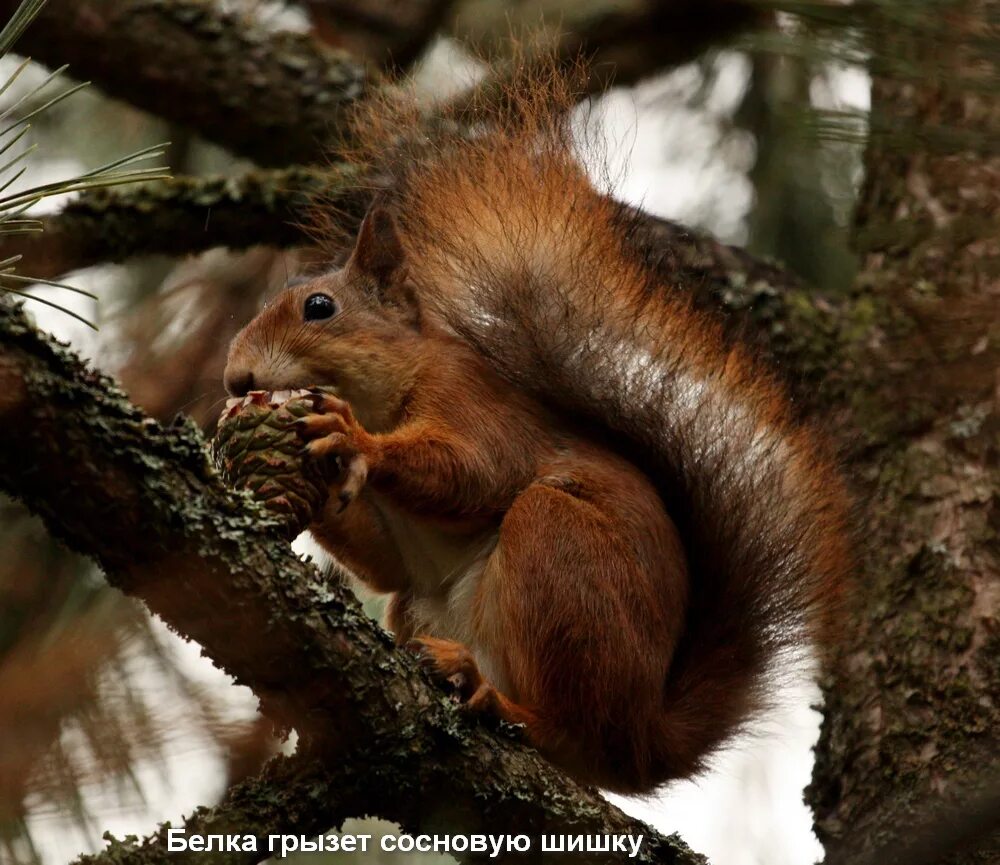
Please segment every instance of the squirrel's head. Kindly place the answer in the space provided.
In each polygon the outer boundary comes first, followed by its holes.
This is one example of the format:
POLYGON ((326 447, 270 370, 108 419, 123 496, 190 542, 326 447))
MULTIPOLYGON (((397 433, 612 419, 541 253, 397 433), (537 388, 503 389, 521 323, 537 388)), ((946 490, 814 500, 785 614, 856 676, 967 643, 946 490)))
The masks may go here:
POLYGON ((354 250, 342 270, 312 278, 295 280, 238 333, 231 344, 223 380, 229 393, 238 397, 252 390, 274 391, 324 385, 332 388, 351 404, 358 418, 373 430, 391 421, 412 379, 420 325, 419 307, 407 274, 403 247, 393 218, 385 209, 373 208, 363 221, 354 250))

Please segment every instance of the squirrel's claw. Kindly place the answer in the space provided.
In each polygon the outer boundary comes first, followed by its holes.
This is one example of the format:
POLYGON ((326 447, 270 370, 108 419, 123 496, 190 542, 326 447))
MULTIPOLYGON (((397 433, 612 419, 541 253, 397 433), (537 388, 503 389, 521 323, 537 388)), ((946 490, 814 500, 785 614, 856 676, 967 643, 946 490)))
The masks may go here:
POLYGON ((349 428, 345 418, 338 414, 314 414, 295 420, 294 425, 304 438, 311 439, 326 436, 332 433, 347 433, 349 428))
POLYGON ((437 680, 453 687, 461 703, 467 708, 477 710, 483 701, 479 693, 485 688, 492 690, 492 686, 484 679, 472 654, 467 647, 458 642, 421 635, 406 642, 405 647, 418 656, 418 662, 437 680), (474 704, 473 698, 480 697, 474 704))
POLYGON ((352 458, 356 453, 356 449, 352 448, 351 438, 347 433, 336 431, 311 440, 307 443, 305 448, 309 455, 315 459, 338 458, 352 458))
POLYGON ((352 438, 348 434, 336 432, 306 443, 306 451, 313 459, 328 460, 335 460, 341 469, 337 479, 337 487, 336 496, 340 503, 338 513, 343 511, 360 493, 366 483, 368 472, 368 461, 364 454, 358 452, 352 438))
POLYGON ((321 394, 316 397, 314 404, 315 413, 319 415, 337 415, 343 417, 347 425, 354 425, 356 421, 349 403, 341 398, 328 394, 321 394))
POLYGON ((315 406, 316 412, 296 421, 295 424, 306 441, 305 450, 314 459, 334 462, 340 467, 336 496, 340 503, 339 511, 343 511, 360 493, 367 480, 369 460, 366 454, 365 445, 370 439, 356 419, 348 403, 336 397, 324 395, 317 398, 315 406))
POLYGON ((294 425, 305 439, 310 440, 330 437, 338 433, 348 437, 362 430, 348 403, 340 398, 324 394, 317 395, 314 401, 314 412, 295 421, 294 425))

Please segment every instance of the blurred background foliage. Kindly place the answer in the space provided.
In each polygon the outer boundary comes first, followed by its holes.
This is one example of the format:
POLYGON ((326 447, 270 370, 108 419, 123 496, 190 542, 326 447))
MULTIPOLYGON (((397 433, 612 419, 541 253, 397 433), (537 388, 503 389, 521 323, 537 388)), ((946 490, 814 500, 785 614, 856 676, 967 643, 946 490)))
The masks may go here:
MULTIPOLYGON (((580 116, 610 138, 611 176, 617 178, 616 195, 783 263, 806 281, 832 293, 849 290, 857 262, 848 242, 852 209, 862 176, 869 84, 864 30, 869 4, 841 2, 758 3, 759 27, 683 62, 658 47, 656 26, 639 26, 652 4, 617 0, 414 2, 386 0, 305 0, 288 3, 220 0, 220 4, 270 29, 294 29, 343 48, 388 71, 414 73, 416 87, 429 101, 451 96, 481 76, 484 67, 467 48, 502 63, 510 33, 545 27, 554 41, 560 33, 584 33, 577 46, 616 67, 615 86, 580 116)), ((255 713, 254 703, 132 603, 107 589, 92 565, 61 549, 15 503, 0 504, 0 861, 61 861, 73 851, 98 848, 101 833, 150 830, 156 816, 209 803, 282 746, 255 713)), ((221 372, 229 339, 269 295, 280 289, 308 252, 254 248, 241 254, 218 250, 187 260, 148 259, 76 272, 65 280, 98 296, 100 301, 45 285, 31 290, 100 325, 96 333, 56 311, 30 304, 36 319, 119 379, 134 401, 162 420, 185 411, 207 429, 213 425, 222 399, 221 372)), ((93 86, 37 116, 25 141, 39 145, 30 158, 32 182, 47 182, 169 139, 166 162, 174 175, 239 174, 252 166, 195 135, 105 96, 93 86)), ((48 73, 33 63, 0 99, 0 111, 9 109, 48 73)), ((802 851, 775 850, 773 839, 737 861, 804 862, 802 851)), ((766 783, 748 776, 736 781, 767 798, 766 783)), ((13 73, 21 59, 11 56, 0 61, 0 80, 13 73)), ((40 214, 62 205, 58 197, 33 208, 40 214)), ((37 105, 31 99, 12 110, 16 118, 37 105)), ((910 15, 911 4, 899 3, 900 15, 910 15)), ((797 818, 808 833, 805 811, 797 818)))

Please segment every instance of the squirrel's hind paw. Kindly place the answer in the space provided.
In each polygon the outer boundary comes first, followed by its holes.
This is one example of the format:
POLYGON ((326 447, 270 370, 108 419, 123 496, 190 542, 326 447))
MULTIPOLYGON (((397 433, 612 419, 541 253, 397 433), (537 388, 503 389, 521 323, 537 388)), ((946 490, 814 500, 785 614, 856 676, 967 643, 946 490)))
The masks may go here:
POLYGON ((494 691, 493 687, 484 679, 472 654, 466 646, 454 641, 424 635, 413 638, 406 643, 406 648, 418 655, 419 662, 436 680, 451 685, 463 706, 474 711, 486 710, 485 691, 494 691))

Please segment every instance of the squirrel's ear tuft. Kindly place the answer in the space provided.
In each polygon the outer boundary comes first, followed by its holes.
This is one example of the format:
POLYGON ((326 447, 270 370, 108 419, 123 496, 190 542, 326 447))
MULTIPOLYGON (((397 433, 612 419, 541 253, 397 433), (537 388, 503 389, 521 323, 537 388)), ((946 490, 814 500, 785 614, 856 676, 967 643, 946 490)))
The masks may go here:
POLYGON ((355 248, 351 257, 351 265, 359 272, 371 277, 383 289, 390 287, 399 281, 403 275, 405 262, 405 254, 394 218, 388 210, 376 204, 369 211, 365 217, 360 228, 355 248))

